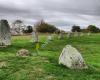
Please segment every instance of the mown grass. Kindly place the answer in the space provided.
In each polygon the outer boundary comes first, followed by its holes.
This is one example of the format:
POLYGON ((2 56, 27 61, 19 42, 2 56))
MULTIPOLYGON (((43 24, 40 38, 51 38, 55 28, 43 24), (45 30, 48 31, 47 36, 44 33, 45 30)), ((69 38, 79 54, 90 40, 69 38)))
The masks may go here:
MULTIPOLYGON (((40 48, 39 51, 39 56, 35 55, 37 54, 34 48, 34 44, 31 42, 31 36, 18 36, 12 37, 12 45, 6 48, 0 48, 0 63, 3 62, 7 63, 6 64, 6 67, 4 67, 0 68, 0 80, 100 80, 100 34, 92 34, 91 36, 87 36, 79 37, 69 38, 69 40, 66 36, 65 38, 60 40, 56 38, 48 43, 44 48, 40 48), (85 61, 89 68, 85 70, 71 70, 67 68, 64 66, 58 64, 58 59, 61 52, 64 46, 66 45, 69 44, 77 48, 81 53, 85 60, 85 61), (16 53, 19 49, 23 49, 22 48, 28 49, 31 52, 32 56, 24 58, 16 57, 16 53)), ((40 45, 42 45, 46 39, 46 36, 44 35, 40 35, 40 45)))

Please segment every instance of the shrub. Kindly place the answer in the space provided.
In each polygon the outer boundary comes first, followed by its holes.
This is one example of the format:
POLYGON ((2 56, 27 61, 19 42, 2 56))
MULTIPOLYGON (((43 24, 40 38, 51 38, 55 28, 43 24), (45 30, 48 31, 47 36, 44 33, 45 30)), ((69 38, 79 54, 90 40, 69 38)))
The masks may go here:
POLYGON ((35 25, 38 32, 46 33, 47 32, 52 33, 56 31, 57 30, 58 30, 55 26, 50 24, 43 21, 40 22, 35 25))
POLYGON ((72 30, 70 31, 75 32, 77 32, 75 31, 80 32, 81 31, 80 26, 78 26, 74 25, 73 27, 72 25, 72 30))

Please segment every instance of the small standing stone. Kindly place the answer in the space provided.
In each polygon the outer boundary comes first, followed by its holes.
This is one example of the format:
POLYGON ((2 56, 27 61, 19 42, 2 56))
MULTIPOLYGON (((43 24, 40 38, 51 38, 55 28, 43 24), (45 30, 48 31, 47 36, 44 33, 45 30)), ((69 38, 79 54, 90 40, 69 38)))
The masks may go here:
POLYGON ((71 32, 68 32, 67 35, 68 38, 70 38, 72 34, 71 32))
POLYGON ((38 42, 38 33, 33 31, 32 33, 33 41, 34 42, 38 42))
POLYGON ((64 47, 61 54, 59 58, 59 64, 62 64, 71 69, 86 69, 87 67, 84 61, 84 60, 81 55, 78 51, 78 50, 73 47, 70 45, 66 45, 65 49, 64 47))
POLYGON ((78 31, 74 32, 74 35, 75 37, 79 37, 80 36, 80 32, 76 32, 78 31))
POLYGON ((36 28, 35 26, 32 33, 33 41, 35 42, 39 42, 38 33, 36 29, 36 28))

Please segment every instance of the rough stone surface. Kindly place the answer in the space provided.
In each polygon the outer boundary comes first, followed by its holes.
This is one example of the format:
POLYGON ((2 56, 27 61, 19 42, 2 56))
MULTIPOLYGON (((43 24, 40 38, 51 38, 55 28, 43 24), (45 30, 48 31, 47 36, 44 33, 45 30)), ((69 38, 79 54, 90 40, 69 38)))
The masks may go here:
POLYGON ((30 55, 29 51, 25 49, 23 49, 19 50, 16 54, 16 56, 22 57, 26 57, 30 55))
POLYGON ((24 34, 23 31, 24 29, 25 31, 27 27, 25 27, 27 26, 22 23, 24 22, 20 20, 16 20, 12 23, 11 28, 11 34, 14 35, 23 35, 24 34))
POLYGON ((39 42, 38 31, 37 33, 36 27, 36 25, 33 29, 32 35, 33 39, 33 42, 39 42))
POLYGON ((7 20, 1 20, 0 23, 0 46, 4 46, 11 45, 11 38, 10 27, 7 20))
POLYGON ((33 42, 38 42, 38 32, 34 32, 36 31, 32 32, 33 42))
POLYGON ((59 64, 62 64, 71 69, 86 69, 87 67, 84 61, 84 60, 81 55, 78 51, 79 50, 77 50, 73 47, 70 45, 66 45, 61 54, 59 58, 59 64))

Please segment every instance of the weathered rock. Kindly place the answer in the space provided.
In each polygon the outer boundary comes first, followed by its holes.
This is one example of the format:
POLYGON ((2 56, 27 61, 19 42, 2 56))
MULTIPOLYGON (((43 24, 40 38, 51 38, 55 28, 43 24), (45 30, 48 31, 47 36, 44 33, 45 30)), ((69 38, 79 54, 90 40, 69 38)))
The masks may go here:
POLYGON ((14 35, 23 35, 23 30, 27 27, 22 23, 24 22, 20 20, 16 20, 12 23, 11 27, 12 26, 11 30, 11 34, 14 35))
POLYGON ((3 46, 11 45, 11 38, 10 27, 7 20, 1 20, 0 23, 0 47, 3 46))
POLYGON ((39 42, 38 33, 36 29, 36 26, 34 26, 32 34, 33 40, 33 42, 39 42))
POLYGON ((38 38, 38 32, 32 32, 33 42, 38 42, 39 41, 38 38))
POLYGON ((87 67, 84 61, 84 60, 81 55, 78 51, 79 50, 77 50, 73 47, 70 45, 66 45, 66 46, 63 50, 59 58, 59 64, 62 64, 71 69, 86 69, 87 67))
POLYGON ((25 49, 23 49, 19 50, 16 54, 16 56, 22 57, 26 57, 30 55, 29 51, 25 49))

